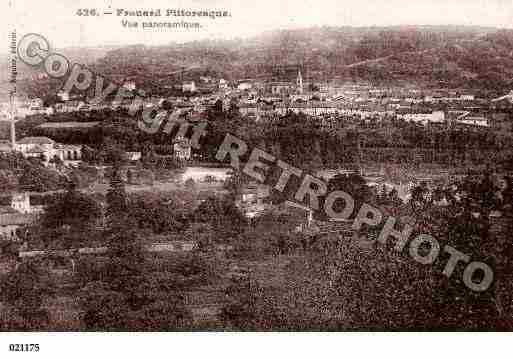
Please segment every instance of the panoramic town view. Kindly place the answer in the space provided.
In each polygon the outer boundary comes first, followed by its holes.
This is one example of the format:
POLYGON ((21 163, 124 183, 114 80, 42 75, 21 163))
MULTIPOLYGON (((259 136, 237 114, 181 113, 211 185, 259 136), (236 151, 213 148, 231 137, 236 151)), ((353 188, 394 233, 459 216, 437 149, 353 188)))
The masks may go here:
MULTIPOLYGON (((466 25, 321 26, 264 31, 243 39, 206 39, 165 43, 53 48, 53 39, 45 33, 10 33, 9 52, 2 59, 0 118, 0 330, 5 331, 508 331, 513 329, 513 32, 502 27, 466 25)), ((143 23, 160 15, 149 9, 112 9, 126 27, 179 27, 159 22, 143 23)), ((191 13, 174 10, 166 16, 229 17, 228 12, 191 13)))

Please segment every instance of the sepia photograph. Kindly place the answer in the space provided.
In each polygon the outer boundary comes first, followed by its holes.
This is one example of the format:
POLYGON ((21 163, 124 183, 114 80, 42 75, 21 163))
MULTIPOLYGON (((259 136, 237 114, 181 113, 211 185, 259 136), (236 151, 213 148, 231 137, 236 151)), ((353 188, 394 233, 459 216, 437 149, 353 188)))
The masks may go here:
MULTIPOLYGON (((513 2, 505 0, 391 0, 387 1, 285 0, 238 1, 234 0, 2 0, 0 64, 0 328, 7 341, 0 353, 45 352, 45 341, 23 339, 25 334, 54 333, 85 335, 131 333, 163 342, 177 340, 172 333, 181 333, 197 343, 255 333, 271 338, 295 332, 305 345, 335 332, 350 342, 374 333, 422 332, 428 339, 433 332, 511 332, 513 324, 513 2)), ((262 344, 247 341, 241 350, 262 344)), ((154 355, 170 353, 162 347, 154 355)))

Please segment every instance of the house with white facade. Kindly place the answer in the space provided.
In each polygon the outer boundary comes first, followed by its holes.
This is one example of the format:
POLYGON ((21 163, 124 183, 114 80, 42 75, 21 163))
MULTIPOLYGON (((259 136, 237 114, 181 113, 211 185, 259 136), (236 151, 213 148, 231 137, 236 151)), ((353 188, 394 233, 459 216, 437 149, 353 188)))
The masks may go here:
POLYGON ((14 194, 12 197, 10 206, 0 206, 0 240, 4 240, 15 241, 19 240, 19 234, 21 229, 34 223, 38 216, 38 214, 43 212, 43 206, 31 206, 30 202, 30 198, 28 194, 14 194))
POLYGON ((397 117, 406 120, 404 121, 419 123, 423 125, 430 123, 445 123, 445 113, 442 111, 434 111, 432 112, 427 112, 411 113, 397 114, 397 117))
POLYGON ((196 92, 197 90, 197 89, 196 85, 194 81, 190 81, 192 82, 184 82, 182 86, 182 91, 185 92, 196 92))
POLYGON ((42 158, 47 165, 52 159, 57 158, 64 162, 71 162, 80 161, 82 157, 82 145, 66 145, 57 143, 53 140, 47 137, 25 137, 15 143, 14 150, 22 153, 25 158, 42 158))
POLYGON ((249 90, 252 89, 253 86, 252 83, 248 82, 243 82, 239 84, 238 83, 237 89, 241 91, 249 90))
POLYGON ((229 87, 228 81, 227 81, 224 79, 220 79, 219 82, 219 89, 228 89, 229 87))
POLYGON ((173 144, 174 152, 175 157, 179 160, 184 161, 190 160, 192 156, 192 150, 191 145, 189 140, 182 138, 177 138, 173 144))

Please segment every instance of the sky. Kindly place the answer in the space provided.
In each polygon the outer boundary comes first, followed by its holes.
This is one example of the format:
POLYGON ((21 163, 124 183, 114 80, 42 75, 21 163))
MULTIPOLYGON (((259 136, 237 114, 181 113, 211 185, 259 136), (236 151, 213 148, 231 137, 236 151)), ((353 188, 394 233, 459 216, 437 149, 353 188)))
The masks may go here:
MULTIPOLYGON (((1 0, 2 4, 13 3, 8 9, 0 11, 0 35, 6 42, 0 53, 7 53, 9 44, 9 33, 15 27, 19 36, 31 32, 39 33, 46 37, 53 47, 143 44, 154 45, 211 38, 223 38, 228 39, 250 37, 269 30, 323 26, 449 25, 473 25, 492 26, 502 28, 513 28, 513 0, 315 0, 48 0, 1 0), (126 18, 113 15, 105 15, 94 17, 76 16, 77 10, 95 8, 103 12, 111 9, 144 10, 175 8, 193 10, 223 10, 231 12, 231 17, 226 18, 201 20, 202 28, 198 30, 170 29, 126 29, 121 24, 122 19, 141 22, 154 21, 176 21, 177 18, 163 16, 155 18, 126 18)), ((185 21, 195 21, 189 18, 185 21)))

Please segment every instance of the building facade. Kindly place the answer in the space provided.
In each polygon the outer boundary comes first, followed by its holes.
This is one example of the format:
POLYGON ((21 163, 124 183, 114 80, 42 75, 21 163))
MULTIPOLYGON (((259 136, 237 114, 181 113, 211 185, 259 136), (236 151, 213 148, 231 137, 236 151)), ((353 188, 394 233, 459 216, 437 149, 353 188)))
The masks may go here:
POLYGON ((14 150, 23 154, 24 157, 29 158, 41 158, 47 165, 52 159, 57 158, 64 162, 75 161, 81 161, 82 157, 82 145, 66 145, 60 144, 47 137, 26 137, 15 143, 14 150))
POLYGON ((0 207, 0 240, 16 241, 19 240, 20 231, 34 223, 39 215, 43 210, 41 206, 31 206, 30 202, 30 198, 28 194, 14 194, 11 199, 11 206, 0 207))

